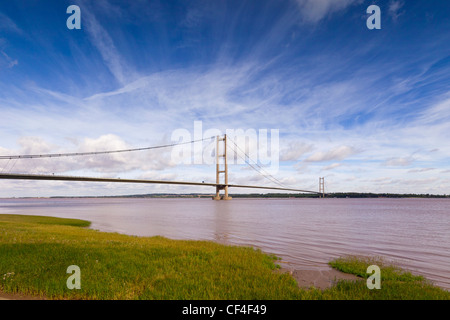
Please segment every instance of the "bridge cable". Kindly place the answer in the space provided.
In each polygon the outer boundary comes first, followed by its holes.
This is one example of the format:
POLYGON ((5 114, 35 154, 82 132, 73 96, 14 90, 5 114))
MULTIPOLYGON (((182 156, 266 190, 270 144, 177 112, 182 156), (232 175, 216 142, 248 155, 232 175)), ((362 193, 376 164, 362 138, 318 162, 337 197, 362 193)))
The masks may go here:
POLYGON ((211 137, 206 138, 184 142, 170 144, 157 146, 146 147, 142 148, 128 149, 117 150, 107 151, 85 152, 77 153, 64 153, 46 154, 24 155, 20 155, 0 156, 0 160, 5 159, 21 159, 44 158, 66 157, 73 156, 83 156, 90 155, 107 154, 118 153, 140 151, 163 148, 192 143, 203 141, 213 138, 211 137))
POLYGON ((12 160, 10 159, 9 158, 7 163, 3 168, 2 166, 2 171, 0 173, 4 173, 3 172, 7 167, 8 166, 10 161, 12 160))
MULTIPOLYGON (((258 172, 258 173, 272 182, 284 188, 288 188, 286 189, 292 188, 283 184, 280 180, 276 178, 265 170, 259 165, 255 161, 255 165, 259 167, 262 170, 266 172, 266 174, 265 174, 256 168, 250 163, 246 161, 246 159, 241 156, 240 156, 238 152, 236 152, 236 156, 237 155, 242 159, 253 169, 258 172)), ((249 159, 251 159, 251 157, 243 150, 232 140, 231 140, 234 145, 249 159)))
MULTIPOLYGON (((270 173, 265 174, 256 168, 250 163, 246 161, 246 159, 241 156, 237 153, 236 153, 240 158, 244 160, 247 164, 260 174, 271 181, 283 187, 285 187, 279 180, 271 175, 270 174, 270 173)), ((232 141, 235 146, 249 159, 251 159, 251 157, 243 150, 233 141, 232 141)), ((255 162, 255 166, 256 165, 260 168, 265 171, 264 169, 255 162)))

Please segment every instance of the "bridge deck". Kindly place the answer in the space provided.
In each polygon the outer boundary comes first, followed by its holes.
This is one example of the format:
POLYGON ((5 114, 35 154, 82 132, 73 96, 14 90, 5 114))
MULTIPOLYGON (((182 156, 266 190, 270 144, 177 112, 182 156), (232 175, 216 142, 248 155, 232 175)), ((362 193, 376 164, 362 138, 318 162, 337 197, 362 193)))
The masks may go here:
MULTIPOLYGON (((197 182, 179 181, 157 180, 135 179, 107 178, 83 177, 72 176, 52 175, 28 174, 0 174, 0 179, 15 180, 42 180, 65 181, 92 182, 136 183, 151 184, 162 184, 185 185, 223 187, 223 184, 209 183, 197 182)), ((317 194, 319 192, 313 191, 287 188, 259 186, 228 184, 228 187, 241 188, 252 188, 274 190, 293 191, 307 193, 313 193, 317 194)))

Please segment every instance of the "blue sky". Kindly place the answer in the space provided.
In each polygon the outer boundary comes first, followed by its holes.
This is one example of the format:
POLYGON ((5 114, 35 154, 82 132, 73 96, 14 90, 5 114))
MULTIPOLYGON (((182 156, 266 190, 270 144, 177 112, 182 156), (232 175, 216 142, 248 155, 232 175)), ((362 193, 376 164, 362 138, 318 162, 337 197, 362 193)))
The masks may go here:
MULTIPOLYGON (((201 121, 203 130, 213 129, 224 132, 228 129, 279 129, 278 166, 274 176, 287 185, 310 190, 318 190, 318 177, 325 177, 326 191, 396 192, 450 194, 450 3, 446 1, 272 0, 136 1, 59 1, 15 0, 0 2, 0 155, 108 150, 143 147, 169 143, 178 128, 194 133, 194 121, 201 121), (366 8, 373 3, 381 8, 381 30, 368 30, 366 8), (81 10, 81 30, 69 30, 66 25, 68 5, 77 4, 81 10)), ((199 165, 174 163, 171 149, 151 152, 73 159, 0 160, 0 171, 215 182, 215 166, 208 164, 199 165)), ((158 192, 208 192, 213 190, 162 185, 128 185, 11 181, 0 181, 0 196, 101 195, 158 192)), ((230 183, 274 185, 247 166, 230 164, 230 183)))

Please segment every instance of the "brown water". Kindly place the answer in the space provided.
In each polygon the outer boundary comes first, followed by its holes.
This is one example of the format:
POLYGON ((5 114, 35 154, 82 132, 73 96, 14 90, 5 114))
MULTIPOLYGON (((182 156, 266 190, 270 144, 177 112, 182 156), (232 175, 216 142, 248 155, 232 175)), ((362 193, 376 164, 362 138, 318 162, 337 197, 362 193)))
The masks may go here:
POLYGON ((450 290, 450 199, 379 199, 234 199, 230 201, 213 201, 209 199, 20 199, 0 200, 0 213, 28 214, 78 218, 91 221, 93 229, 143 236, 159 235, 174 239, 212 240, 223 243, 254 246, 264 251, 278 255, 288 267, 299 269, 326 269, 328 260, 350 254, 383 256, 414 272, 425 276, 439 286, 450 290))

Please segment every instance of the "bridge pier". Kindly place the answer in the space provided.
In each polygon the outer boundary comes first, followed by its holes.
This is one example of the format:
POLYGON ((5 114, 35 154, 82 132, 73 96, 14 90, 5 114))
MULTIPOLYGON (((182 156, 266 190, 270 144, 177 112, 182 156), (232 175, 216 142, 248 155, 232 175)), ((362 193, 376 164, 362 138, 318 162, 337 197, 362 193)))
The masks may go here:
POLYGON ((228 195, 228 177, 227 154, 227 149, 226 138, 227 140, 226 133, 223 138, 216 137, 216 191, 216 195, 211 199, 216 200, 230 200, 233 198, 228 195), (224 150, 222 155, 219 155, 219 144, 220 140, 224 142, 224 150), (224 170, 220 170, 219 159, 220 157, 224 158, 224 170), (224 173, 224 178, 225 182, 222 186, 220 183, 220 173, 224 173), (220 196, 220 190, 224 190, 225 194, 220 196))
POLYGON ((233 198, 228 195, 228 185, 222 185, 220 186, 216 186, 216 194, 213 198, 213 200, 230 200, 233 198), (221 195, 220 194, 220 190, 225 190, 225 194, 221 195))

